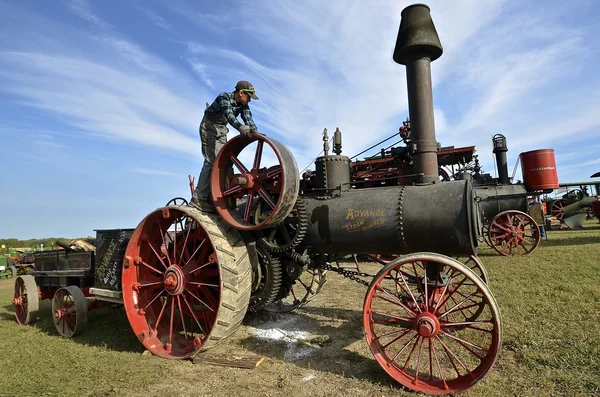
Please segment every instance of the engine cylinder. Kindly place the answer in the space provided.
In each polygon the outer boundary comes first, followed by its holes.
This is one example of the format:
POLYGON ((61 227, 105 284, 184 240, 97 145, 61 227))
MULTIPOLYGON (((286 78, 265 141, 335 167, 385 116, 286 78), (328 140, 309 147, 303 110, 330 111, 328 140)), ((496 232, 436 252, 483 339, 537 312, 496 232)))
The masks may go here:
POLYGON ((512 210, 522 211, 527 213, 528 208, 527 195, 527 191, 523 185, 495 185, 493 186, 478 187, 474 189, 474 193, 479 204, 479 209, 482 217, 490 221, 498 214, 503 211, 512 210))
POLYGON ((445 183, 426 186, 404 186, 369 188, 347 191, 336 197, 325 199, 305 198, 310 218, 310 226, 304 241, 314 252, 334 254, 349 253, 365 253, 402 254, 419 251, 435 252, 450 255, 471 255, 477 253, 479 227, 474 204, 471 181, 454 181, 445 183))

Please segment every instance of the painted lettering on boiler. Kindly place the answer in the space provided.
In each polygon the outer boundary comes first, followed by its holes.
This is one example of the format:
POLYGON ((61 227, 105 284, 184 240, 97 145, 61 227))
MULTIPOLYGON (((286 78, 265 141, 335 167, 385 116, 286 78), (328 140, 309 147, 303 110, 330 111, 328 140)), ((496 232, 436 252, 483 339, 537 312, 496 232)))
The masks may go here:
POLYGON ((385 215, 385 209, 355 209, 349 208, 351 209, 348 209, 347 215, 345 219, 353 219, 363 217, 384 217, 385 215))

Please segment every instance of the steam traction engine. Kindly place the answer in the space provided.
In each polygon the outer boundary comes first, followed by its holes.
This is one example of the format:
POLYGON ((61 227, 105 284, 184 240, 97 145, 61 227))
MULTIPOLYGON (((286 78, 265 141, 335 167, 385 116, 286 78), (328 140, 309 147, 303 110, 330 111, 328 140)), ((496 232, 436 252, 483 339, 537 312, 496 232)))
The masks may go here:
MULTIPOLYGON (((311 191, 300 191, 299 172, 293 155, 278 141, 259 135, 234 137, 223 148, 215 162, 211 179, 212 195, 218 214, 204 213, 185 205, 170 205, 150 213, 135 229, 125 253, 122 278, 123 300, 132 329, 147 349, 160 357, 185 359, 222 341, 238 328, 248 310, 289 311, 310 299, 323 286, 326 271, 336 270, 335 262, 346 255, 375 252, 404 255, 381 268, 368 284, 364 305, 364 324, 366 339, 377 361, 392 377, 410 389, 438 395, 468 390, 494 366, 501 348, 502 328, 499 309, 488 287, 472 268, 449 256, 476 257, 479 234, 477 203, 471 180, 456 180, 439 184, 430 71, 430 63, 442 55, 442 49, 427 6, 417 5, 404 9, 394 56, 396 62, 406 65, 410 111, 415 149, 413 185, 355 189, 350 186, 349 159, 341 154, 341 139, 334 153, 317 159, 318 186, 311 191), (274 159, 274 166, 263 167, 263 159, 274 159)), ((481 269, 476 260, 471 267, 481 269)))
MULTIPOLYGON (((502 335, 500 311, 486 281, 485 271, 476 257, 480 235, 480 201, 469 177, 440 183, 433 114, 430 63, 442 55, 442 48, 427 6, 415 5, 404 8, 393 60, 406 66, 411 127, 413 173, 406 185, 356 189, 350 178, 350 159, 341 154, 341 133, 336 134, 333 155, 326 153, 316 161, 316 184, 310 189, 300 189, 300 178, 295 158, 284 145, 261 134, 234 137, 222 148, 215 162, 211 178, 212 196, 217 213, 205 213, 183 203, 173 202, 148 214, 132 232, 127 230, 125 251, 122 255, 122 273, 106 271, 112 260, 94 263, 110 281, 120 280, 119 285, 101 286, 98 279, 89 280, 89 294, 123 304, 131 327, 142 344, 155 355, 170 359, 186 359, 221 342, 237 330, 248 311, 290 311, 312 299, 323 286, 328 271, 350 276, 368 286, 363 309, 363 324, 367 342, 376 360, 389 375, 409 389, 431 394, 451 394, 469 389, 490 371, 500 354, 502 335), (347 256, 374 252, 401 256, 386 264, 373 276, 335 265, 347 256), (262 164, 268 161, 274 164, 266 168, 262 164)), ((14 304, 26 324, 35 305, 35 284, 24 285, 21 277, 17 279, 14 304)), ((77 302, 60 308, 60 318, 84 311, 82 293, 63 295, 77 302)), ((62 285, 61 272, 54 269, 46 279, 58 282, 49 287, 62 285)), ((112 244, 112 254, 121 252, 119 244, 112 244)))
MULTIPOLYGON (((502 255, 526 255, 532 253, 537 247, 542 237, 537 225, 544 223, 544 215, 540 206, 529 206, 527 198, 546 194, 559 187, 553 149, 544 149, 521 153, 519 159, 523 164, 522 168, 524 183, 510 183, 506 155, 508 150, 505 136, 496 133, 492 140, 499 178, 492 178, 490 174, 482 173, 474 146, 460 147, 442 147, 438 144, 437 156, 440 181, 461 180, 468 179, 472 181, 479 207, 482 229, 481 234, 485 242, 502 255)), ((399 133, 405 146, 392 146, 381 150, 380 154, 369 158, 351 163, 351 181, 354 188, 393 186, 411 184, 414 177, 414 156, 415 147, 412 142, 411 123, 407 120, 400 129, 399 133)), ((306 185, 313 186, 318 179, 318 175, 313 175, 307 179, 306 185)))

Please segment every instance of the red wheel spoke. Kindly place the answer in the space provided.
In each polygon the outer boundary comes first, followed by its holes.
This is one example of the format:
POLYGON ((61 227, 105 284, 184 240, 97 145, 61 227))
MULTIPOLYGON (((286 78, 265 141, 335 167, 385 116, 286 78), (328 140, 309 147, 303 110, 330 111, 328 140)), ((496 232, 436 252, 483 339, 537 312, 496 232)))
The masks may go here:
MULTIPOLYGON (((166 249, 168 247, 165 240, 165 234, 160 223, 158 223, 158 225, 162 241, 163 245, 165 248, 166 249)), ((166 255, 168 262, 169 266, 173 266, 172 265, 167 251, 167 255, 166 255)))
MULTIPOLYGON (((472 294, 468 296, 448 310, 443 313, 442 312, 438 319, 441 319, 450 313, 456 311, 458 307, 459 307, 468 300, 474 295, 480 291, 477 291, 472 294)), ((467 308, 479 306, 481 304, 479 303, 474 304, 476 305, 467 306, 460 310, 466 310, 467 308)))
POLYGON ((175 312, 174 307, 175 309, 175 300, 173 297, 171 300, 171 314, 170 319, 169 338, 169 343, 172 347, 173 338, 174 312, 175 312))
POLYGON ((459 377, 461 376, 460 372, 458 368, 455 363, 455 359, 461 366, 465 371, 469 372, 469 370, 467 366, 459 359, 453 351, 451 351, 449 347, 443 342, 439 336, 435 336, 436 340, 441 344, 447 356, 457 375, 459 377))
MULTIPOLYGON (((69 318, 72 316, 67 316, 69 315, 66 316, 62 318, 69 322, 72 326, 72 327, 73 328, 69 327, 70 330, 73 330, 76 326, 74 322, 69 318)), ((74 317, 76 318, 76 316, 73 316, 74 317)))
POLYGON ((190 256, 186 262, 183 267, 187 266, 187 265, 189 262, 196 254, 203 245, 205 243, 206 239, 207 238, 205 238, 196 249, 192 255, 190 256))
POLYGON ((418 335, 416 332, 402 348, 401 350, 397 352, 395 356, 393 357, 392 362, 395 362, 398 357, 411 343, 418 335))
POLYGON ((396 341, 397 341, 404 336, 414 330, 409 328, 410 329, 405 329, 397 331, 395 331, 379 336, 375 337, 374 340, 380 340, 385 337, 388 337, 394 335, 401 334, 394 339, 381 347, 385 348, 396 341))
POLYGON ((187 281, 187 283, 198 286, 204 286, 208 287, 219 288, 219 285, 215 284, 211 284, 198 282, 187 281))
POLYGON ((413 316, 416 317, 416 313, 408 307, 396 297, 391 294, 385 289, 383 289, 379 284, 376 288, 383 291, 384 293, 390 297, 389 299, 380 295, 376 293, 375 292, 375 297, 376 297, 390 303, 395 304, 402 307, 403 309, 413 316))
POLYGON ((503 231, 508 234, 512 232, 512 230, 504 224, 501 224, 495 221, 491 228, 493 233, 498 231, 498 229, 503 231))
POLYGON ((223 194, 225 196, 231 195, 232 194, 237 193, 243 190, 243 188, 241 185, 237 185, 233 187, 224 191, 223 194))
POLYGON ((440 363, 435 346, 435 339, 430 339, 430 348, 433 352, 438 369, 439 373, 444 385, 444 389, 448 389, 448 386, 446 382, 445 375, 440 363))
POLYGON ((264 141, 261 140, 257 142, 257 147, 252 168, 254 172, 254 170, 258 170, 260 167, 260 161, 261 163, 263 149, 264 141))
POLYGON ((404 287, 399 283, 397 278, 398 274, 402 277, 402 280, 405 286, 406 286, 406 290, 412 299, 419 312, 422 313, 422 311, 412 292, 409 287, 407 282, 402 272, 398 272, 396 269, 396 273, 397 273, 395 278, 393 278, 396 285, 399 286, 404 292, 404 287))
POLYGON ((167 295, 160 312, 155 324, 155 331, 159 330, 158 329, 158 326, 161 320, 164 313, 170 297, 167 295))
MULTIPOLYGON (((446 304, 460 288, 465 282, 467 279, 465 278, 455 287, 453 291, 451 291, 449 295, 445 298, 442 306, 446 304)), ((435 309, 437 310, 433 313, 438 313, 438 308, 435 309)), ((441 298, 440 301, 442 300, 441 298)))
POLYGON ((263 188, 261 187, 258 191, 258 193, 269 206, 274 210, 276 206, 276 205, 273 200, 269 193, 263 188))
POLYGON ((430 382, 430 384, 433 379, 433 366, 432 347, 432 339, 430 338, 428 338, 428 342, 429 362, 429 373, 430 371, 429 382, 430 382))
MULTIPOLYGON (((380 312, 375 310, 373 310, 372 313, 375 314, 391 318, 402 321, 411 322, 411 319, 387 313, 380 312)), ((376 323, 378 323, 378 321, 375 321, 375 319, 372 320, 376 323)))
POLYGON ((487 324, 492 324, 491 320, 487 320, 489 321, 477 321, 455 322, 441 322, 441 326, 444 327, 469 326, 467 327, 470 328, 486 332, 492 332, 489 330, 487 330, 475 327, 472 327, 472 325, 487 324))
POLYGON ((238 158, 232 155, 233 156, 230 156, 231 161, 237 166, 239 170, 243 173, 249 174, 250 172, 241 162, 238 158))
MULTIPOLYGON (((175 229, 173 237, 173 246, 172 244, 173 250, 172 248, 173 254, 173 259, 172 263, 175 264, 177 259, 177 248, 178 250, 177 241, 177 233, 178 235, 177 226, 178 222, 176 220, 175 225, 175 229)), ((167 252, 167 256, 169 256, 168 254, 167 252)))
POLYGON ((195 314, 193 309, 189 303, 185 298, 184 301, 186 304, 189 310, 192 317, 195 321, 199 328, 200 332, 201 332, 205 335, 207 335, 207 332, 204 331, 203 328, 197 318, 195 314))
POLYGON ((159 282, 148 283, 144 284, 140 284, 139 287, 141 288, 145 287, 149 287, 159 285, 163 285, 164 283, 163 281, 159 281, 159 282))
POLYGON ((245 208, 243 222, 245 225, 248 221, 248 217, 249 218, 253 202, 254 198, 254 193, 249 193, 248 196, 245 208))
POLYGON ((472 350, 471 348, 474 348, 483 352, 488 352, 485 349, 461 338, 455 336, 442 330, 440 330, 440 334, 444 335, 456 341, 460 344, 467 350, 480 360, 483 360, 483 357, 482 357, 472 350))
POLYGON ((200 298, 194 294, 194 293, 189 290, 186 290, 187 292, 188 293, 199 302, 212 312, 214 313, 216 311, 212 308, 200 298))
POLYGON ((148 244, 151 249, 155 255, 156 257, 164 267, 165 269, 169 269, 168 268, 164 262, 162 258, 155 249, 149 241, 147 241, 148 244))
POLYGON ((162 275, 164 274, 165 273, 153 267, 147 263, 143 261, 141 261, 141 264, 147 267, 153 271, 161 275, 162 275))
POLYGON ((178 263, 180 263, 180 265, 183 261, 183 255, 187 250, 187 244, 190 233, 192 229, 192 225, 188 225, 190 226, 187 231, 183 246, 182 248, 180 257, 178 263))
MULTIPOLYGON (((437 302, 435 307, 434 308, 433 313, 437 313, 441 303, 442 303, 443 301, 444 305, 447 299, 443 299, 447 291, 450 284, 450 282, 448 282, 444 287, 437 302)), ((449 280, 453 279, 455 272, 454 268, 448 278, 449 280)))
POLYGON ((144 311, 145 310, 155 302, 166 290, 163 288, 148 304, 144 307, 144 311))
POLYGON ((425 340, 425 338, 423 338, 422 337, 417 361, 417 365, 415 373, 415 377, 414 381, 416 382, 418 378, 419 374, 421 360, 423 347, 425 340))
POLYGON ((181 305, 180 295, 177 295, 177 305, 179 310, 181 323, 182 323, 184 333, 184 337, 187 341, 187 332, 185 324, 183 311, 181 305))
POLYGON ((209 262, 189 272, 188 274, 191 274, 200 270, 205 267, 214 264, 211 262, 209 262))
POLYGON ((416 341, 415 339, 415 344, 414 342, 413 347, 410 352, 403 367, 403 368, 405 371, 407 367, 413 354, 416 349, 417 345, 419 344, 419 340, 423 339, 421 335, 418 335, 416 341))

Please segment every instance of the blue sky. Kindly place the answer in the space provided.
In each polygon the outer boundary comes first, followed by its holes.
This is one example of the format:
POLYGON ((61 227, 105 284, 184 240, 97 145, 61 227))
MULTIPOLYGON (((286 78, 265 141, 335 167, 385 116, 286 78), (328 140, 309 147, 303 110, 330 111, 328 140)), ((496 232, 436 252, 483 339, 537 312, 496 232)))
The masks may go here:
MULTIPOLYGON (((0 238, 72 237, 94 235, 93 229, 135 227, 145 215, 175 196, 189 197, 187 174, 198 175, 202 162, 197 128, 205 105, 221 91, 231 91, 236 81, 245 78, 254 84, 261 99, 251 103, 256 123, 263 132, 289 145, 301 170, 322 150, 321 132, 339 127, 344 135, 343 151, 350 156, 397 131, 407 112, 405 69, 391 60, 402 9, 411 2, 394 0, 352 1, 228 1, 142 0, 0 1, 0 133, 2 148, 3 187, 0 196, 0 238)), ((444 55, 432 65, 437 137, 443 146, 476 145, 484 170, 494 174, 490 137, 499 132, 508 137, 510 174, 520 151, 555 148, 560 182, 587 181, 592 173, 600 171, 600 17, 595 1, 428 1, 444 48, 444 55)))

